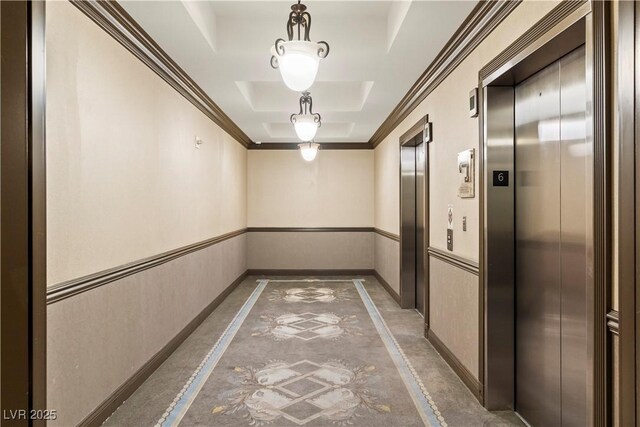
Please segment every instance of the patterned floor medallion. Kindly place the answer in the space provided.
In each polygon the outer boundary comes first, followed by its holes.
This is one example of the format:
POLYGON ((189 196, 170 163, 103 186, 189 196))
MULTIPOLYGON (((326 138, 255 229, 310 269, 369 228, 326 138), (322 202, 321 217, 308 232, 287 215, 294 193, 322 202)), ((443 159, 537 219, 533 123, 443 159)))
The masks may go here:
POLYGON ((304 341, 310 341, 316 339, 331 339, 336 340, 346 336, 361 335, 360 328, 354 325, 358 322, 355 315, 350 315, 342 316, 331 313, 323 313, 319 314, 308 312, 298 314, 286 314, 279 316, 262 315, 261 319, 266 325, 258 331, 252 334, 254 336, 272 336, 276 341, 287 340, 294 338, 304 341))
POLYGON ((292 303, 297 302, 307 303, 328 302, 345 301, 351 299, 348 291, 344 289, 334 289, 326 287, 312 286, 302 288, 298 287, 294 288, 287 288, 283 289, 279 288, 272 291, 269 299, 272 301, 277 301, 281 300, 292 303))
POLYGON ((304 425, 313 420, 320 418, 339 425, 345 425, 358 415, 358 411, 372 411, 382 414, 391 412, 390 405, 379 403, 378 399, 368 387, 368 381, 376 369, 373 365, 351 368, 341 361, 333 360, 318 364, 308 360, 303 360, 292 364, 280 361, 270 362, 261 368, 245 367, 236 367, 229 381, 237 387, 221 395, 222 404, 213 408, 211 413, 220 415, 244 412, 243 416, 253 425, 260 425, 273 422, 280 418, 284 418, 299 425, 304 425))

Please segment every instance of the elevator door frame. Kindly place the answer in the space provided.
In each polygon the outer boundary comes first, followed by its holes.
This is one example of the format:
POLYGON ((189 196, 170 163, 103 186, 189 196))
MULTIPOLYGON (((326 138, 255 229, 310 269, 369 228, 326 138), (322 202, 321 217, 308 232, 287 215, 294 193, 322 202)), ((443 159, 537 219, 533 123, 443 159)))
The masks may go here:
POLYGON ((588 282, 587 289, 587 417, 589 425, 604 425, 607 415, 606 338, 606 322, 603 314, 609 295, 609 216, 608 170, 606 149, 607 133, 605 126, 607 115, 606 69, 608 50, 603 48, 608 20, 608 5, 604 2, 585 2, 559 12, 560 5, 511 46, 489 63, 479 74, 480 100, 481 175, 480 195, 482 234, 480 241, 480 277, 483 290, 481 328, 480 380, 483 388, 482 403, 490 410, 513 409, 515 400, 514 295, 515 278, 514 235, 514 169, 513 146, 515 134, 513 87, 583 44, 586 48, 587 123, 591 131, 586 137, 593 146, 592 193, 593 208, 588 213, 591 224, 591 263, 593 267, 593 280, 588 282), (493 187, 493 171, 509 171, 510 181, 507 188, 493 187), (562 13, 566 13, 562 20, 557 16, 562 13))
MULTIPOLYGON (((424 281, 424 296, 423 305, 425 324, 428 325, 429 313, 428 265, 427 250, 429 243, 429 152, 425 133, 429 115, 426 115, 400 137, 399 142, 399 208, 400 230, 399 236, 400 243, 399 247, 400 271, 400 307, 405 308, 417 308, 416 299, 416 266, 405 265, 403 258, 404 252, 402 243, 407 241, 403 231, 403 180, 402 149, 411 146, 416 148, 415 139, 421 135, 425 153, 424 162, 424 168, 423 221, 424 225, 422 242, 423 252, 420 257, 414 256, 416 260, 420 259, 423 267, 424 281)), ((412 169, 415 177, 416 169, 412 169)), ((414 237, 416 232, 414 227, 414 237)))

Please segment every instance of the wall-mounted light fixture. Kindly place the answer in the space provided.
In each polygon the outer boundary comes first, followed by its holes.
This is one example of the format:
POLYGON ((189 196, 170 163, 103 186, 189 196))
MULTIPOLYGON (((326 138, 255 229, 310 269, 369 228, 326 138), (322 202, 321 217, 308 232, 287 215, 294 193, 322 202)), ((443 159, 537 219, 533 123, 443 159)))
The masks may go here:
POLYGON ((314 160, 316 158, 317 154, 320 144, 312 142, 306 142, 304 143, 298 144, 303 159, 309 162, 314 160))
POLYGON ((271 67, 279 69, 286 86, 297 92, 303 92, 310 88, 314 82, 317 74, 320 60, 326 57, 329 52, 329 44, 323 41, 315 43, 310 41, 309 35, 311 24, 311 15, 306 10, 306 6, 299 0, 297 4, 292 5, 287 24, 288 42, 281 38, 277 39, 271 50, 271 67), (294 40, 294 33, 297 33, 297 39, 294 40))
POLYGON ((313 113, 312 108, 313 102, 309 92, 303 92, 299 102, 299 114, 293 114, 290 116, 290 120, 294 127, 296 134, 301 141, 307 142, 312 141, 315 137, 318 129, 321 125, 321 116, 317 113, 313 113))

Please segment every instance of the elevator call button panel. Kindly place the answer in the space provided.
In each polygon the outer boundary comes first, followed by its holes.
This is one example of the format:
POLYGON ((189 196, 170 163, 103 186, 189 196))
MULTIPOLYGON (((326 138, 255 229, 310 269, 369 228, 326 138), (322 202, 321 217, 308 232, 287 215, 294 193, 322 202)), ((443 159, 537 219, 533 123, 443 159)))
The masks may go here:
POLYGON ((504 171, 497 170, 493 171, 493 186, 496 187, 508 187, 509 185, 509 171, 504 171))

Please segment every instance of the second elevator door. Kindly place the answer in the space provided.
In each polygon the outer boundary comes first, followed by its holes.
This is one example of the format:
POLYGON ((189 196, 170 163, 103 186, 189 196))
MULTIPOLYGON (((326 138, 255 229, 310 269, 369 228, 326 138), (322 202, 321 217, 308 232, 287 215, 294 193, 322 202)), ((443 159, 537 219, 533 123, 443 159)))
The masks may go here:
POLYGON ((586 352, 586 292, 588 276, 588 257, 589 213, 591 209, 590 170, 592 151, 586 140, 586 96, 584 48, 580 48, 539 72, 515 88, 516 147, 515 151, 516 191, 516 410, 531 426, 586 426, 586 352))
POLYGON ((415 147, 416 168, 415 166, 416 176, 416 276, 415 288, 416 302, 416 309, 420 314, 425 315, 425 285, 426 281, 425 274, 425 256, 426 252, 425 243, 425 193, 425 143, 421 142, 415 147))

